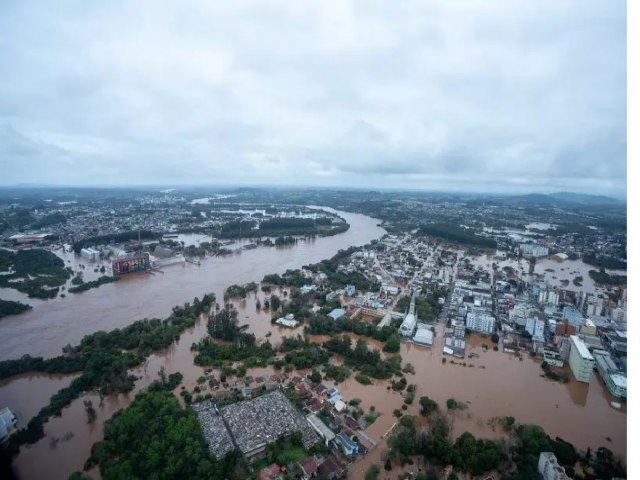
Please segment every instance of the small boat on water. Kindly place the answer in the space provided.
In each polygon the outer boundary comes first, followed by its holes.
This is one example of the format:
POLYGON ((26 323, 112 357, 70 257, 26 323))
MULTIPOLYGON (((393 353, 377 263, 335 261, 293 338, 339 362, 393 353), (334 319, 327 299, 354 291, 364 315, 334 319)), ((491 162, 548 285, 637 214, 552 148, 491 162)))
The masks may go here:
POLYGON ((613 408, 618 409, 620 409, 622 405, 621 403, 613 401, 611 401, 610 404, 613 408))

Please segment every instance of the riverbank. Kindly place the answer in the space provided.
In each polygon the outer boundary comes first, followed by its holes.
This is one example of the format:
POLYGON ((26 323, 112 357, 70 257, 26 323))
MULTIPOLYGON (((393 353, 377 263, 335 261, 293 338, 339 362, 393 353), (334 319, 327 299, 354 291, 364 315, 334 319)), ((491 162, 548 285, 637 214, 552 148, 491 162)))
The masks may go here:
MULTIPOLYGON (((334 236, 317 238, 278 248, 261 247, 244 251, 239 256, 211 257, 202 260, 199 266, 189 263, 174 265, 163 269, 164 274, 135 273, 124 277, 119 281, 76 295, 50 301, 31 301, 33 309, 18 316, 4 318, 0 325, 0 336, 13 339, 0 345, 0 358, 6 359, 17 358, 25 354, 49 357, 58 355, 63 346, 79 342, 82 337, 96 331, 121 327, 143 318, 164 318, 173 306, 182 304, 206 292, 215 292, 218 299, 222 299, 224 290, 230 285, 259 281, 265 274, 280 273, 332 257, 338 250, 367 243, 382 236, 386 231, 376 225, 380 221, 363 215, 327 209, 342 216, 352 226, 345 232, 334 236)), ((73 254, 67 254, 64 258, 70 260, 73 254)), ((9 300, 19 300, 4 295, 9 300)))
MULTIPOLYGON (((473 334, 468 341, 468 353, 478 353, 478 357, 467 361, 467 366, 442 362, 441 349, 421 347, 402 342, 400 352, 404 364, 411 363, 417 373, 407 375, 408 383, 416 385, 416 398, 425 395, 436 400, 443 409, 447 399, 452 397, 467 403, 468 408, 452 416, 454 437, 468 431, 481 438, 500 438, 504 434, 498 429, 494 430, 488 423, 495 416, 513 415, 518 421, 540 425, 553 437, 560 436, 581 449, 605 446, 618 455, 626 456, 626 409, 615 410, 609 406, 610 396, 598 376, 594 374, 589 385, 579 383, 572 379, 569 384, 561 384, 541 377, 540 363, 526 356, 521 360, 504 352, 483 351, 482 344, 491 340, 473 334)), ((22 451, 14 463, 24 478, 39 478, 47 471, 62 469, 65 474, 80 469, 90 452, 91 445, 102 438, 102 422, 129 403, 137 393, 159 378, 157 372, 163 367, 168 374, 180 371, 184 376, 183 384, 191 392, 205 369, 193 364, 194 354, 189 347, 206 335, 206 320, 200 320, 194 327, 185 331, 178 342, 164 351, 151 355, 142 366, 131 371, 140 377, 131 393, 105 397, 102 406, 97 394, 88 394, 75 401, 57 418, 52 418, 45 426, 46 438, 22 451), (98 413, 97 421, 87 425, 83 403, 84 399, 91 399, 98 413), (67 438, 71 431, 74 436, 50 448, 50 438, 67 438)), ((373 405, 381 415, 367 431, 379 444, 366 458, 351 467, 349 478, 362 478, 369 464, 379 462, 386 443, 380 439, 397 420, 392 413, 404 403, 402 395, 387 388, 388 382, 376 380, 369 386, 362 385, 352 376, 337 386, 346 399, 361 398, 365 412, 373 405)), ((239 310, 239 322, 249 324, 249 332, 278 346, 284 336, 294 336, 302 333, 302 327, 293 330, 270 324, 270 312, 255 309, 256 300, 264 301, 265 295, 260 291, 234 303, 239 310)), ((274 373, 273 367, 247 370, 247 375, 264 376, 274 373)), ((417 400, 405 413, 419 415, 417 400)), ((327 340, 327 336, 310 336, 311 341, 319 343, 327 340)), ((370 341, 371 346, 382 348, 380 342, 370 341)), ((284 297, 284 290, 275 290, 276 295, 284 297)))
MULTIPOLYGON (((483 351, 482 344, 491 342, 476 334, 468 338, 468 353, 478 353, 478 357, 466 362, 467 366, 442 362, 441 347, 425 348, 403 342, 400 351, 404 364, 410 363, 415 367, 416 375, 407 375, 408 384, 416 384, 416 398, 425 395, 437 401, 443 408, 447 398, 453 397, 468 404, 468 408, 454 416, 454 436, 467 430, 479 437, 494 437, 502 435, 486 423, 496 416, 512 415, 520 422, 540 424, 551 436, 559 436, 573 443, 579 448, 605 446, 620 455, 626 456, 626 410, 615 411, 608 404, 608 394, 597 376, 593 375, 590 386, 573 381, 566 384, 559 384, 542 377, 539 363, 528 357, 521 360, 503 352, 483 351)), ((102 437, 102 422, 129 403, 135 394, 158 378, 157 372, 164 367, 166 374, 182 372, 187 390, 192 391, 204 369, 193 364, 194 354, 189 347, 206 335, 206 321, 200 319, 194 326, 183 333, 179 340, 164 351, 151 355, 141 367, 131 370, 138 378, 132 393, 108 396, 102 405, 97 395, 89 394, 76 400, 62 412, 61 417, 51 419, 45 426, 46 438, 23 450, 14 462, 22 478, 64 478, 74 470, 80 470, 90 451, 91 445, 102 437), (82 400, 91 399, 97 411, 97 421, 88 425, 82 400), (51 438, 62 439, 52 449, 51 438), (51 472, 60 472, 60 477, 52 476, 51 472)), ((338 386, 345 398, 362 398, 365 412, 373 405, 382 415, 367 431, 377 441, 396 422, 392 412, 402 406, 402 395, 387 389, 388 382, 374 380, 372 386, 361 385, 353 376, 338 386)), ((255 309, 257 299, 264 305, 265 295, 260 291, 234 303, 239 310, 239 324, 249 324, 248 333, 255 333, 259 339, 268 338, 275 347, 284 336, 302 334, 302 327, 293 330, 271 325, 271 313, 255 309)), ((367 465, 377 460, 385 447, 382 441, 364 460, 352 466, 349 478, 362 478, 367 465)), ((225 288, 232 284, 260 280, 263 275, 249 272, 240 280, 219 281, 207 277, 208 282, 215 282, 214 292, 221 299, 225 288)), ((277 273, 332 256, 317 259, 306 258, 298 265, 276 268, 265 273, 277 273)), ((248 370, 247 375, 265 375, 273 372, 272 367, 248 370)), ((407 413, 417 415, 419 407, 416 402, 408 408, 407 413)), ((193 297, 182 292, 178 305, 193 297)), ((283 290, 279 289, 273 292, 284 298, 283 290)), ((212 290, 206 287, 194 295, 212 290)), ((370 341, 370 345, 381 348, 380 344, 370 341)), ((316 337, 312 341, 321 342, 324 337, 316 337)), ((244 254, 235 260, 242 264, 244 254)))
MULTIPOLYGON (((383 235, 385 230, 377 226, 377 220, 361 215, 336 211, 353 227, 343 234, 309 240, 287 247, 276 248, 262 247, 244 252, 241 256, 205 259, 199 267, 191 264, 166 269, 165 275, 133 274, 116 283, 110 284, 64 301, 43 302, 35 305, 33 311, 23 315, 26 325, 13 322, 14 318, 5 319, 10 324, 0 325, 0 333, 11 334, 16 341, 0 346, 1 359, 18 358, 26 353, 49 357, 59 355, 63 345, 78 343, 83 336, 97 330, 109 330, 129 324, 138 319, 165 316, 173 307, 211 290, 222 300, 225 288, 234 283, 239 284, 261 279, 266 274, 279 273, 331 257, 340 250, 355 245, 362 245, 383 235)), ((21 478, 65 478, 74 471, 81 470, 93 444, 101 439, 104 421, 131 402, 135 394, 157 379, 157 373, 163 366, 168 374, 179 371, 185 374, 184 383, 192 388, 204 370, 194 365, 190 346, 206 334, 206 322, 200 319, 195 326, 185 331, 177 342, 164 351, 151 355, 142 366, 131 371, 138 379, 130 393, 106 396, 102 401, 97 393, 85 394, 64 408, 60 417, 52 417, 44 426, 45 437, 34 444, 23 448, 13 463, 21 478), (87 423, 83 400, 91 400, 96 410, 96 422, 87 423)), ((266 320, 264 324, 271 326, 268 312, 256 313, 266 320)), ((16 377, 12 377, 0 390, 2 397, 4 388, 9 389, 16 377)), ((254 301, 245 315, 249 320, 251 312, 256 314, 254 301)), ((60 389, 72 380, 59 379, 60 389)), ((48 397, 40 395, 43 400, 41 407, 48 403, 48 397)), ((19 384, 14 390, 20 392, 19 384)))

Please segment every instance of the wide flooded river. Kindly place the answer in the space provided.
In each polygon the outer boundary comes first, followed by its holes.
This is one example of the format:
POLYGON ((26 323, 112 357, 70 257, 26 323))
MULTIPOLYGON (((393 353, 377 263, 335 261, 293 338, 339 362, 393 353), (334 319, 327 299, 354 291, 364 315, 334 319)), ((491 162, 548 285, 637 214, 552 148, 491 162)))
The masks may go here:
MULTIPOLYGON (((617 454, 626 456, 626 409, 616 410, 608 405, 611 399, 597 374, 593 375, 589 385, 572 381, 568 384, 556 383, 542 377, 539 363, 529 358, 520 359, 502 352, 482 351, 482 343, 492 345, 490 339, 475 335, 468 338, 467 353, 478 352, 479 358, 466 359, 467 366, 442 362, 442 327, 439 326, 433 349, 403 343, 401 350, 404 363, 409 362, 415 367, 416 375, 407 375, 407 382, 417 384, 416 399, 406 413, 418 415, 418 398, 425 394, 445 408, 446 399, 455 398, 466 403, 468 408, 452 417, 454 435, 469 431, 478 436, 497 437, 503 435, 486 424, 494 416, 513 415, 518 421, 542 425, 551 436, 560 436, 580 448, 606 446, 617 454)), ((220 300, 225 288, 231 284, 258 281, 267 273, 279 272, 331 257, 340 249, 363 244, 384 234, 376 220, 363 216, 339 212, 352 225, 348 232, 333 237, 321 238, 282 249, 260 247, 232 257, 207 259, 199 266, 188 264, 164 268, 165 274, 141 275, 58 301, 42 302, 25 315, 6 318, 0 325, 0 332, 13 340, 0 346, 1 358, 13 358, 24 353, 57 355, 63 345, 76 343, 83 335, 99 329, 111 329, 145 317, 166 317, 171 307, 213 290, 220 300)), ((34 445, 23 449, 13 463, 23 479, 65 479, 74 470, 81 470, 93 444, 101 439, 103 422, 131 402, 135 394, 157 378, 159 369, 164 366, 167 373, 183 372, 185 386, 191 391, 204 370, 194 365, 190 346, 207 334, 204 318, 193 328, 183 333, 179 341, 164 352, 149 357, 146 365, 132 372, 140 378, 131 394, 106 397, 101 401, 97 394, 89 394, 73 402, 60 417, 51 419, 45 426, 46 437, 34 445), (91 398, 97 412, 97 421, 87 424, 83 401, 91 398)), ((360 385, 353 377, 338 386, 346 399, 361 398, 364 410, 373 405, 382 415, 367 431, 380 444, 367 457, 351 467, 349 478, 362 479, 369 464, 379 461, 386 444, 382 437, 395 423, 393 410, 402 407, 402 395, 387 389, 388 382, 378 381, 369 386, 360 385)), ((0 385, 1 402, 15 408, 22 425, 46 403, 50 395, 70 382, 72 377, 32 375, 16 377, 0 385)), ((264 300, 264 294, 260 292, 236 303, 241 324, 247 323, 259 339, 268 338, 276 347, 284 336, 302 334, 302 327, 292 330, 271 325, 269 312, 255 310, 256 299, 264 300)), ((249 375, 267 375, 271 369, 254 369, 249 375)), ((370 341, 371 347, 382 348, 377 342, 370 341)), ((322 337, 314 337, 312 341, 322 341, 322 337)), ((284 291, 274 291, 282 297, 284 291)))
POLYGON ((188 263, 163 268, 164 274, 132 274, 115 283, 109 284, 78 294, 68 294, 66 298, 59 298, 52 301, 28 301, 34 306, 33 310, 20 315, 6 318, 0 322, 0 337, 11 340, 0 343, 0 359, 17 358, 24 354, 51 356, 59 355, 63 346, 77 343, 84 335, 100 330, 108 330, 126 325, 143 318, 164 318, 169 314, 172 307, 208 292, 215 292, 218 299, 222 300, 222 293, 229 285, 261 280, 264 275, 271 273, 280 273, 332 257, 338 250, 365 244, 382 236, 386 232, 376 225, 380 222, 364 215, 338 212, 350 225, 349 230, 342 234, 309 240, 285 247, 263 247, 244 251, 238 255, 210 258, 202 261, 200 266, 188 263))
MULTIPOLYGON (((104 285, 97 289, 48 301, 29 301, 34 309, 24 314, 5 318, 0 324, 0 335, 11 340, 0 344, 0 359, 18 358, 23 354, 56 356, 66 344, 76 344, 85 334, 121 327, 143 318, 165 318, 174 306, 213 291, 221 302, 224 291, 229 285, 261 280, 265 274, 279 273, 332 257, 338 250, 365 244, 384 235, 378 220, 362 215, 337 211, 350 225, 349 230, 338 235, 301 241, 294 245, 282 247, 261 247, 226 257, 207 258, 198 265, 187 263, 163 268, 164 273, 130 275, 115 283, 104 285)), ((81 469, 90 452, 91 445, 102 438, 102 422, 128 404, 136 393, 157 378, 158 369, 164 364, 168 374, 180 370, 185 376, 185 384, 193 383, 203 370, 194 366, 190 345, 206 334, 206 322, 200 321, 197 326, 183 334, 179 342, 162 354, 150 357, 146 367, 132 373, 142 377, 131 394, 108 397, 101 403, 97 395, 89 395, 77 400, 64 410, 61 417, 51 419, 45 426, 46 437, 31 447, 24 448, 13 463, 23 479, 66 479, 71 472, 81 469), (83 399, 91 398, 98 414, 96 422, 87 425, 83 399)), ((72 377, 20 376, 0 384, 0 402, 16 411, 22 427, 46 403, 51 395, 68 384, 72 377)), ((250 300, 247 310, 251 315, 251 323, 265 323, 261 328, 256 325, 258 334, 271 327, 269 314, 255 312, 255 300, 250 300)), ((85 261, 68 254, 61 254, 75 268, 85 261)), ((93 271, 87 265, 85 277, 88 281, 93 277, 93 271)), ((240 315, 240 323, 249 323, 248 314, 240 315)))

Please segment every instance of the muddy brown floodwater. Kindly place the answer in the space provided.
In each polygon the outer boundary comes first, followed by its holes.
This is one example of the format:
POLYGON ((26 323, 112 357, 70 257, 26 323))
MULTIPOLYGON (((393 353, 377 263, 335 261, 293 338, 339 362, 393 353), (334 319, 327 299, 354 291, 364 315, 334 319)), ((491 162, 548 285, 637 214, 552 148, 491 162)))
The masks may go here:
POLYGON ((24 354, 51 356, 58 355, 63 345, 76 343, 85 335, 102 329, 107 330, 126 325, 143 318, 165 318, 173 306, 181 304, 207 292, 215 292, 221 301, 223 289, 230 285, 262 280, 263 275, 281 272, 332 257, 338 250, 367 243, 382 236, 386 232, 377 225, 379 221, 363 215, 337 211, 350 225, 350 229, 339 235, 303 241, 291 246, 281 247, 260 247, 237 255, 205 259, 199 266, 188 263, 163 268, 164 274, 154 273, 131 274, 120 281, 78 294, 68 294, 66 298, 49 301, 28 301, 35 306, 31 311, 4 319, 0 324, 0 336, 12 339, 0 345, 0 359, 17 358, 24 354))
MULTIPOLYGON (((597 294, 607 290, 606 288, 596 285, 589 275, 589 270, 597 270, 597 267, 585 263, 581 260, 574 260, 556 261, 548 257, 537 260, 533 271, 539 275, 545 275, 545 279, 550 287, 556 287, 571 291, 597 294), (573 285, 573 278, 582 277, 581 286, 573 285), (562 280, 569 283, 563 285, 562 280)), ((497 263, 499 270, 507 266, 512 268, 527 280, 529 270, 529 261, 525 259, 516 260, 510 259, 503 259, 505 252, 497 250, 496 255, 483 254, 471 259, 471 263, 477 268, 492 272, 492 263, 497 263)), ((605 269, 608 274, 626 276, 627 272, 622 270, 605 269)), ((461 256, 463 251, 458 251, 461 256)))
MULTIPOLYGON (((551 437, 559 436, 582 449, 605 446, 626 459, 626 407, 616 411, 608 403, 613 400, 599 376, 594 372, 590 384, 583 384, 572 379, 567 385, 541 377, 540 362, 527 357, 520 360, 515 356, 499 351, 493 351, 491 339, 472 334, 467 340, 467 353, 477 353, 479 358, 453 359, 457 363, 465 362, 467 366, 448 363, 453 357, 445 356, 447 363, 443 364, 441 326, 432 349, 404 343, 400 351, 404 362, 409 362, 415 367, 416 375, 407 375, 408 383, 417 384, 415 400, 406 413, 419 416, 418 398, 428 396, 438 402, 441 409, 446 409, 446 399, 451 398, 465 402, 469 407, 450 416, 454 437, 468 431, 479 437, 496 438, 503 436, 499 428, 494 431, 487 423, 494 416, 514 416, 518 422, 541 425, 551 437), (489 346, 489 351, 483 352, 482 344, 489 346)), ((350 469, 350 478, 362 478, 368 466, 379 461, 386 446, 381 437, 396 421, 392 410, 402 408, 403 395, 387 390, 386 382, 364 387, 351 378, 339 388, 345 398, 361 398, 365 412, 372 405, 383 414, 369 429, 369 434, 381 444, 350 469)))
MULTIPOLYGON (((362 215, 326 209, 336 212, 350 224, 349 230, 338 235, 301 241, 294 245, 283 247, 261 247, 228 257, 205 259, 199 266, 188 263, 164 268, 164 273, 130 275, 115 283, 104 285, 97 289, 49 301, 28 301, 35 308, 21 315, 5 318, 0 324, 0 335, 12 341, 0 344, 0 359, 16 358, 25 354, 51 356, 59 355, 63 346, 77 343, 85 334, 121 327, 143 318, 165 318, 174 306, 213 291, 221 301, 224 289, 230 285, 258 281, 266 274, 279 273, 332 257, 338 250, 365 244, 382 236, 385 232, 378 224, 378 220, 362 215)), ((195 385, 195 381, 202 373, 202 369, 193 365, 192 343, 201 339, 206 334, 206 322, 200 321, 195 327, 185 332, 177 343, 164 352, 150 357, 145 367, 132 371, 140 378, 131 394, 106 397, 102 403, 97 394, 90 394, 78 399, 64 409, 61 417, 51 419, 45 426, 45 438, 30 447, 24 447, 14 461, 17 472, 22 479, 66 479, 69 474, 82 468, 93 443, 102 439, 102 423, 120 409, 128 405, 136 393, 158 378, 157 373, 162 365, 168 373, 181 371, 186 385, 195 385), (87 425, 83 400, 91 398, 97 412, 97 420, 87 425)), ((39 376, 35 383, 23 377, 15 377, 0 384, 0 400, 18 412, 22 427, 43 406, 47 404, 50 396, 71 381, 72 377, 39 376), (30 397, 23 407, 19 407, 23 397, 30 397)), ((240 323, 251 323, 258 334, 271 330, 270 314, 255 312, 255 297, 250 298, 240 316, 240 323)), ((69 254, 61 255, 69 265, 79 261, 69 254)), ((281 329, 274 327, 273 342, 278 341, 281 329)))
MULTIPOLYGON (((455 361, 465 366, 442 362, 442 326, 438 326, 433 349, 403 343, 400 351, 404 363, 412 363, 417 374, 407 376, 408 383, 416 384, 415 402, 405 413, 419 415, 418 399, 425 394, 445 408, 448 397, 465 402, 468 408, 451 416, 454 436, 468 430, 476 436, 496 438, 503 435, 486 424, 491 417, 512 415, 520 422, 539 424, 552 436, 560 436, 581 448, 605 446, 626 458, 626 408, 615 410, 609 404, 612 398, 595 372, 589 385, 572 381, 565 385, 541 377, 540 363, 528 357, 521 360, 506 353, 493 351, 490 339, 475 334, 468 338, 467 353, 477 353, 480 357, 455 361), (487 344, 490 350, 483 352, 482 344, 487 344)), ((166 275, 134 277, 87 292, 73 299, 83 303, 87 312, 78 317, 82 309, 69 302, 60 310, 71 309, 73 314, 54 313, 53 320, 59 323, 61 334, 52 329, 41 346, 36 336, 31 337, 32 345, 19 341, 20 347, 3 345, 0 349, 10 349, 12 357, 25 353, 57 354, 60 348, 99 328, 110 329, 144 317, 165 317, 172 306, 213 290, 219 299, 227 285, 260 280, 266 273, 279 272, 330 257, 341 248, 365 243, 383 234, 375 220, 358 215, 340 213, 352 224, 348 233, 298 245, 286 250, 259 248, 231 258, 206 260, 201 267, 190 265, 165 268, 166 275)), ((103 422, 131 402, 136 393, 158 378, 158 370, 164 365, 167 374, 179 371, 183 374, 186 387, 191 391, 203 369, 194 365, 190 345, 206 335, 206 322, 202 320, 182 335, 179 341, 165 351, 151 356, 145 365, 131 372, 140 378, 131 394, 105 397, 102 405, 97 394, 89 394, 73 402, 60 417, 51 419, 45 426, 46 438, 23 450, 13 463, 23 479, 65 479, 72 471, 81 470, 93 444, 101 439, 103 422), (91 399, 98 414, 96 422, 87 425, 83 402, 87 398, 91 399)), ((403 397, 387 388, 388 382, 376 381, 370 386, 362 386, 352 377, 338 386, 346 399, 360 398, 365 412, 372 406, 382 414, 367 431, 379 444, 368 455, 350 467, 349 478, 360 479, 371 463, 379 463, 387 444, 383 436, 395 423, 394 410, 402 407, 403 397)), ((4 402, 22 402, 23 395, 31 397, 18 413, 21 422, 46 404, 50 395, 70 382, 72 377, 20 376, 0 384, 0 397, 4 402)), ((283 336, 302 334, 302 327, 292 330, 271 325, 269 312, 255 310, 256 299, 264 300, 264 294, 260 292, 236 303, 240 324, 250 324, 249 330, 262 340, 267 338, 277 347, 283 336)), ((30 312, 27 320, 39 322, 35 327, 23 327, 26 334, 38 328, 47 328, 47 309, 40 309, 40 317, 30 312)), ((249 370, 252 376, 270 374, 272 368, 249 370)), ((312 336, 312 342, 322 342, 328 337, 312 336)), ((369 341, 371 348, 382 348, 379 342, 369 341)), ((4 331, 0 323, 0 332, 18 334, 15 330, 4 331)), ((275 290, 276 295, 284 297, 283 290, 275 290)), ((90 475, 99 478, 95 468, 90 475)), ((55 301, 46 304, 56 307, 55 301)))

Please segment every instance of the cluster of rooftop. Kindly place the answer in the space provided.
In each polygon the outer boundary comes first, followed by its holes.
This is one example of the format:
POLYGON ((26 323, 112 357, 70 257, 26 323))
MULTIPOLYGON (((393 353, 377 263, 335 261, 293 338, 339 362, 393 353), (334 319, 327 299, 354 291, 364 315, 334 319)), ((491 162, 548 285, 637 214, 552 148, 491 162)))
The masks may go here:
POLYGON ((236 447, 247 459, 254 459, 263 455, 268 444, 295 432, 302 432, 304 447, 309 448, 319 442, 320 438, 302 414, 290 401, 279 388, 256 398, 225 406, 218 410, 213 401, 206 401, 194 406, 206 439, 213 454, 219 457, 236 447))

